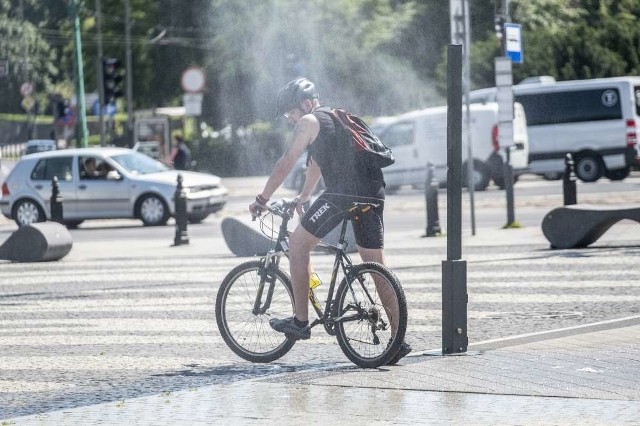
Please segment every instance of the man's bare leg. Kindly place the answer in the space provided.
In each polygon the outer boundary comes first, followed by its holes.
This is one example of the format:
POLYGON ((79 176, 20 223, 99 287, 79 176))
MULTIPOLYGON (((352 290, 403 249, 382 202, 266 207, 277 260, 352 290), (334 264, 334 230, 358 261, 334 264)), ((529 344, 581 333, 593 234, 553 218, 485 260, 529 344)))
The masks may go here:
POLYGON ((299 224, 296 229, 292 234, 289 241, 290 245, 289 257, 290 263, 290 272, 292 280, 295 309, 295 316, 300 322, 308 321, 308 306, 309 288, 310 266, 310 251, 316 246, 320 239, 314 236, 306 230, 299 224))
MULTIPOLYGON (((387 316, 391 319, 391 326, 392 334, 395 335, 399 324, 398 320, 399 314, 396 297, 391 287, 379 275, 375 274, 373 276, 377 291, 384 307, 387 312, 387 316)), ((363 248, 358 246, 358 249, 363 262, 376 262, 385 265, 385 258, 383 249, 373 249, 363 248)))

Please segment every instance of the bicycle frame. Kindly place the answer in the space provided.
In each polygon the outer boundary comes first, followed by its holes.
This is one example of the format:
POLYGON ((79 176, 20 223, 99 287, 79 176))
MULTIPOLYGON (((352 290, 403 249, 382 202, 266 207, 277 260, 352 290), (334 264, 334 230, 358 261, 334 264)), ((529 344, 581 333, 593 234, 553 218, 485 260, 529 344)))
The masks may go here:
MULTIPOLYGON (((312 328, 319 324, 324 324, 328 332, 337 322, 361 319, 359 315, 333 318, 331 312, 338 272, 342 270, 347 282, 351 282, 352 261, 346 252, 347 242, 345 238, 349 219, 345 216, 342 223, 337 246, 319 242, 318 247, 324 251, 335 256, 324 310, 313 302, 317 300, 313 289, 309 289, 309 298, 317 317, 308 327, 312 328)), ((283 255, 288 257, 289 246, 288 241, 288 223, 292 216, 281 211, 271 211, 282 218, 274 248, 268 251, 262 258, 262 265, 259 273, 261 277, 254 305, 253 315, 263 314, 269 309, 275 285, 275 274, 269 272, 279 267, 280 259, 283 255), (263 304, 261 303, 266 283, 269 283, 266 298, 263 304)), ((367 290, 363 285, 363 290, 370 301, 373 299, 367 290)), ((354 291, 350 288, 354 300, 356 299, 354 291)), ((356 310, 360 310, 360 306, 355 306, 356 310)))

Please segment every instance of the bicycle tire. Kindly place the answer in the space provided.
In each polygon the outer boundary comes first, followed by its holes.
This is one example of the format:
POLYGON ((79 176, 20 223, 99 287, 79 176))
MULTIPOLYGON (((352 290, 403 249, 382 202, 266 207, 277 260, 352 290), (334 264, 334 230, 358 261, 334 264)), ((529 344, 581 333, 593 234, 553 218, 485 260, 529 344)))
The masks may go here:
MULTIPOLYGON (((220 286, 216 299, 215 314, 219 331, 225 342, 234 353, 246 360, 256 363, 267 363, 278 359, 285 355, 293 346, 296 341, 272 329, 269 324, 270 318, 281 318, 292 316, 294 311, 292 284, 287 274, 279 268, 272 272, 275 276, 275 286, 273 296, 269 310, 262 314, 253 314, 254 303, 260 278, 261 261, 257 260, 240 264, 227 274, 220 286)), ((265 284, 263 300, 267 292, 268 284, 265 284)))
POLYGON ((374 262, 367 262, 353 267, 351 282, 347 282, 347 278, 343 278, 336 294, 336 302, 333 308, 334 319, 343 316, 349 316, 354 320, 348 321, 339 321, 336 325, 336 337, 343 352, 350 361, 363 368, 377 368, 390 362, 397 354, 405 336, 408 318, 406 299, 404 292, 397 277, 389 269, 382 265, 374 262), (383 307, 380 294, 372 276, 377 276, 383 279, 379 284, 384 293, 395 306, 398 312, 397 318, 390 318, 389 312, 383 307), (353 308, 354 302, 366 310, 365 314, 355 315, 353 308), (397 320, 397 332, 392 336, 391 325, 393 319, 397 320), (364 288, 370 293, 372 301, 368 300, 364 288), (353 301, 352 289, 357 300, 353 301), (376 331, 372 331, 374 324, 376 331))

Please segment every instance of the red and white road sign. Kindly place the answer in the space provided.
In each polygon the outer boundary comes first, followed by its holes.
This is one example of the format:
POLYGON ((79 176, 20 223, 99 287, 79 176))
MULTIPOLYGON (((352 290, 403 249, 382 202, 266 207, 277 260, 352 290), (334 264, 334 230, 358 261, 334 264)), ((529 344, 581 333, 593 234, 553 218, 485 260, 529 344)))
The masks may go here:
POLYGON ((27 97, 33 94, 33 84, 30 82, 24 82, 20 87, 20 92, 23 97, 27 97))

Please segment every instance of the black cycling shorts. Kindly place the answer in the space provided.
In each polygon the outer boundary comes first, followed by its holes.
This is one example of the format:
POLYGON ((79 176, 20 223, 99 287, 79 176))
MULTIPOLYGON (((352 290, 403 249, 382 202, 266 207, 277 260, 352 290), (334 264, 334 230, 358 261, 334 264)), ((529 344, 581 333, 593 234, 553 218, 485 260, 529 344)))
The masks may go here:
POLYGON ((379 198, 329 193, 325 192, 319 196, 307 211, 301 221, 302 227, 313 235, 319 238, 323 238, 332 230, 341 223, 345 216, 350 216, 349 210, 355 202, 378 204, 378 206, 364 213, 359 214, 351 220, 357 245, 363 248, 380 249, 384 247, 384 224, 383 220, 384 200, 379 198))

